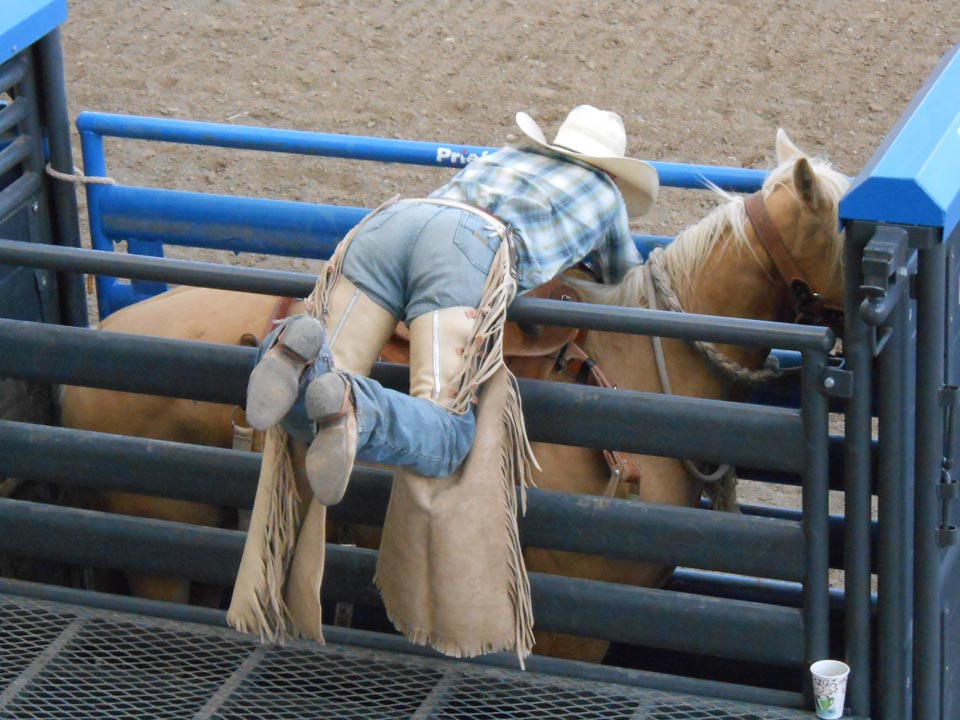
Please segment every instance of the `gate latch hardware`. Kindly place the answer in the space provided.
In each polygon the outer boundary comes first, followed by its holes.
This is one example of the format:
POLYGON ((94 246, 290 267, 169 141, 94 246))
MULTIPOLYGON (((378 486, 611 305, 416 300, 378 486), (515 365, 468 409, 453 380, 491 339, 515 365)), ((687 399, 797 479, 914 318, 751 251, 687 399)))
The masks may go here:
POLYGON ((839 367, 833 367, 829 366, 824 369, 821 377, 820 390, 823 394, 832 397, 843 398, 848 399, 852 397, 853 391, 853 375, 850 371, 844 370, 839 367))
POLYGON ((909 289, 910 276, 916 272, 916 253, 909 251, 907 230, 890 226, 879 226, 864 249, 861 264, 863 279, 860 289, 863 297, 859 310, 860 317, 868 325, 878 327, 884 324, 891 312, 902 299, 909 289))
POLYGON ((940 391, 940 403, 943 409, 943 451, 940 483, 937 488, 937 496, 940 502, 940 521, 936 531, 938 545, 942 548, 960 543, 960 531, 951 519, 951 509, 960 494, 960 484, 952 475, 952 439, 954 428, 954 417, 960 395, 960 387, 953 385, 944 385, 940 391))
POLYGON ((905 229, 880 225, 864 249, 861 265, 863 279, 861 290, 864 296, 870 298, 881 298, 885 297, 891 285, 897 281, 896 275, 899 268, 905 267, 906 256, 908 245, 908 235, 905 229))

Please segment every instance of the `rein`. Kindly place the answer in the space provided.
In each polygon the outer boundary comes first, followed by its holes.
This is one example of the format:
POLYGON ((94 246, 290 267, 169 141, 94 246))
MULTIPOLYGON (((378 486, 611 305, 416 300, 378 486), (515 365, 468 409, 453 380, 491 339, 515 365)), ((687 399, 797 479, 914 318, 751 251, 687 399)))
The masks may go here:
MULTIPOLYGON (((733 466, 726 464, 719 464, 713 472, 704 472, 694 461, 687 459, 680 459, 681 466, 689 476, 711 488, 719 488, 715 498, 717 507, 729 511, 735 507, 735 494, 736 475, 733 466)), ((658 335, 651 338, 658 376, 663 394, 673 395, 662 345, 662 340, 658 335)), ((654 279, 654 267, 660 268, 659 255, 655 259, 652 255, 644 267, 646 274, 646 294, 649 309, 658 309, 657 296, 659 289, 654 279)), ((702 352, 709 347, 724 363, 715 363, 716 368, 732 365, 739 369, 740 373, 755 373, 733 363, 709 343, 697 341, 693 345, 702 352)), ((775 376, 778 371, 764 369, 758 372, 775 376)), ((714 359, 709 355, 704 356, 709 359, 714 359)))
MULTIPOLYGON (((595 361, 588 356, 575 340, 568 343, 559 351, 555 365, 556 371, 565 373, 579 383, 609 389, 616 389, 616 385, 610 382, 595 361)), ((624 483, 631 487, 631 495, 638 495, 642 477, 639 465, 619 451, 601 450, 603 457, 610 471, 608 484, 603 494, 606 497, 614 497, 620 484, 624 483)), ((586 332, 581 330, 578 340, 585 336, 586 332)))
MULTIPOLYGON (((700 353, 709 366, 718 372, 724 379, 734 383, 753 385, 769 381, 781 374, 776 358, 769 355, 763 369, 751 370, 740 365, 726 356, 710 342, 695 340, 688 343, 700 353)), ((650 253, 644 267, 647 274, 648 298, 648 309, 658 309, 657 296, 661 300, 666 310, 681 313, 685 312, 671 285, 670 279, 662 263, 661 255, 664 250, 657 248, 650 253), (656 290, 655 295, 651 294, 651 290, 656 290)), ((658 344, 661 339, 654 337, 654 346, 658 344)))
POLYGON ((747 197, 744 202, 745 213, 756 235, 790 292, 793 302, 792 311, 795 323, 828 326, 837 334, 843 325, 844 308, 826 302, 820 293, 816 292, 802 270, 798 267, 766 209, 761 190, 747 197))

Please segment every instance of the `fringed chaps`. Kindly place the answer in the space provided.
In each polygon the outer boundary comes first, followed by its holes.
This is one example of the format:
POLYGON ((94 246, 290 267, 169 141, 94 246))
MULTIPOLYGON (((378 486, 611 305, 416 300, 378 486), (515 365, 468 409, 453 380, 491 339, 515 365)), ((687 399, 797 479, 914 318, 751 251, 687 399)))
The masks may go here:
MULTIPOLYGON (((467 657, 494 651, 514 651, 522 664, 533 645, 533 619, 529 583, 520 546, 517 516, 519 486, 521 510, 525 511, 525 488, 532 483, 532 469, 537 466, 527 438, 516 380, 503 363, 503 330, 508 306, 516 293, 509 236, 504 236, 487 279, 470 343, 452 383, 456 395, 447 406, 451 412, 465 413, 477 401, 477 436, 465 463, 449 478, 424 478, 402 469, 397 473, 385 521, 375 581, 392 622, 411 642, 430 645, 448 656, 467 657)), ((274 641, 290 637, 309 637, 322 641, 319 621, 325 509, 312 499, 305 506, 297 501, 297 488, 286 433, 274 427, 268 436, 252 521, 227 620, 235 627, 274 641)), ((340 244, 306 305, 315 316, 325 319, 326 298, 340 274, 343 256, 359 225, 340 244)))
MULTIPOLYGON (((323 642, 320 594, 325 553, 325 507, 313 499, 308 484, 302 476, 303 448, 293 444, 285 431, 278 424, 267 431, 256 497, 244 549, 227 616, 229 624, 239 630, 258 634, 263 641, 282 642, 289 638, 307 638, 323 642)), ((345 236, 321 275, 314 291, 305 303, 308 312, 318 317, 324 308, 325 299, 339 275, 344 252, 359 229, 388 202, 370 214, 345 236)), ((340 366, 344 361, 334 352, 334 362, 340 366)))
POLYGON ((533 619, 529 583, 521 550, 517 520, 517 487, 525 510, 525 491, 536 463, 527 439, 516 380, 503 363, 503 330, 507 309, 515 294, 508 241, 504 238, 491 268, 471 336, 472 340, 451 384, 456 393, 449 406, 450 412, 467 412, 479 390, 476 439, 465 462, 455 474, 444 479, 423 477, 398 469, 386 516, 375 580, 392 623, 413 643, 430 645, 447 656, 468 657, 495 651, 514 651, 522 664, 533 645, 533 619))

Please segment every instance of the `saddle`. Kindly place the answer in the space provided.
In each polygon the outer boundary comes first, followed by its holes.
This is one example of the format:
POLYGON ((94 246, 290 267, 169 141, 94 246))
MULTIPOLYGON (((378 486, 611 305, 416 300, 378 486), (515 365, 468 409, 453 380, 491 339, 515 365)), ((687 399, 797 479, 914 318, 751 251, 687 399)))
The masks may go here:
MULTIPOLYGON (((517 358, 548 358, 555 355, 566 345, 574 341, 580 331, 576 328, 553 326, 520 324, 515 322, 507 322, 504 329, 504 359, 509 362, 517 358)), ((406 363, 409 358, 409 329, 400 321, 382 355, 383 361, 406 363)), ((574 289, 565 283, 562 278, 557 278, 528 292, 526 296, 539 298, 579 302, 580 298, 574 289)))

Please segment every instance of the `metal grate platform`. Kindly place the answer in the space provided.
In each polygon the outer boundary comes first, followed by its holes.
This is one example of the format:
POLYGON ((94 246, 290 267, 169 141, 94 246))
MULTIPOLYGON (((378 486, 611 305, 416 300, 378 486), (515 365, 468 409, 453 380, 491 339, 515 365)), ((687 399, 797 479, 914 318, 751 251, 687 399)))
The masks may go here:
POLYGON ((241 720, 247 718, 310 719, 435 719, 439 720, 563 718, 567 720, 788 720, 811 718, 814 714, 610 684, 483 667, 461 662, 344 646, 295 642, 282 646, 260 644, 256 639, 229 630, 0 595, 0 718, 124 719, 129 718, 241 720))

